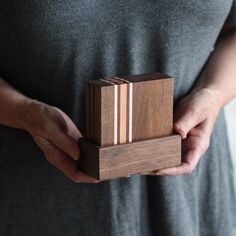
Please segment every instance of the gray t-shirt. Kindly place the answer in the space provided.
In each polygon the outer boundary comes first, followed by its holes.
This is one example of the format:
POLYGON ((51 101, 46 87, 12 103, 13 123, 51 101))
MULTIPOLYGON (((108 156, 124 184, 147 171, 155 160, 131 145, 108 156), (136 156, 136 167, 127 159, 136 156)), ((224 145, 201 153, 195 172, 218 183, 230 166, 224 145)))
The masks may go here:
MULTIPOLYGON (((84 92, 86 80, 102 78, 107 76, 162 72, 175 77, 175 102, 188 93, 211 53, 217 38, 231 9, 231 15, 227 18, 228 23, 235 23, 235 11, 232 5, 232 0, 128 0, 59 0, 55 1, 43 0, 32 1, 28 0, 17 1, 0 0, 0 76, 14 86, 24 94, 60 108, 68 114, 79 128, 84 132, 84 92)), ((223 110, 217 120, 212 136, 210 146, 193 173, 189 176, 168 177, 135 175, 129 178, 123 178, 102 182, 98 184, 75 184, 47 162, 42 152, 34 142, 31 136, 23 130, 0 126, 0 236, 7 236, 137 236, 227 236, 231 235, 233 225, 236 221, 235 212, 235 197, 233 187, 233 171, 228 144, 223 110)))

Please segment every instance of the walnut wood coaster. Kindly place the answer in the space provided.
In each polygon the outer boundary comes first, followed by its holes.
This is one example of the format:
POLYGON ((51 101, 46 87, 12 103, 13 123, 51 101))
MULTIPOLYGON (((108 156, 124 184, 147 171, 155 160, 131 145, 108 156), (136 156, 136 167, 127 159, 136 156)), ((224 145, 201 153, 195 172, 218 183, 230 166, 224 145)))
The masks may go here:
POLYGON ((79 161, 79 168, 88 174, 99 180, 111 179, 133 174, 169 167, 176 166, 181 163, 181 141, 180 136, 172 134, 173 118, 173 80, 170 76, 157 73, 150 73, 146 74, 133 75, 118 77, 110 77, 88 81, 86 89, 86 127, 85 138, 79 139, 79 144, 81 151, 81 157, 79 161))
POLYGON ((181 139, 179 135, 172 135, 164 137, 125 144, 123 144, 105 147, 98 146, 82 138, 78 141, 81 148, 81 156, 83 156, 80 161, 80 169, 99 180, 103 180, 116 178, 138 173, 176 166, 180 164, 181 156, 181 139))

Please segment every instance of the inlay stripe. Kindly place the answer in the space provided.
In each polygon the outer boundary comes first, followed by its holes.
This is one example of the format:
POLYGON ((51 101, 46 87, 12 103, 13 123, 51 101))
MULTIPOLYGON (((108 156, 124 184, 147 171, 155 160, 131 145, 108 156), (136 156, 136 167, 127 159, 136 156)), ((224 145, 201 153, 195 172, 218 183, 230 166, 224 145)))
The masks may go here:
POLYGON ((121 105, 121 101, 120 97, 121 95, 120 86, 118 86, 118 95, 117 100, 118 100, 117 119, 117 143, 120 144, 120 115, 121 105))
POLYGON ((129 81, 122 78, 116 77, 112 77, 114 78, 109 78, 101 79, 101 81, 106 82, 113 85, 114 87, 114 144, 120 144, 125 143, 132 142, 132 122, 133 92, 133 85, 134 84, 129 81))
POLYGON ((129 142, 132 142, 132 127, 133 121, 132 123, 133 115, 132 117, 133 113, 133 83, 130 82, 129 85, 129 103, 128 101, 129 105, 129 128, 128 126, 129 130, 129 142))
POLYGON ((118 85, 114 85, 114 144, 117 144, 118 142, 118 85))
POLYGON ((120 90, 120 132, 119 143, 126 143, 126 134, 127 124, 126 120, 127 114, 127 108, 126 110, 127 104, 127 84, 121 84, 120 86, 119 84, 120 90))
POLYGON ((110 84, 115 85, 115 83, 109 80, 105 79, 101 79, 99 80, 110 84))
POLYGON ((127 99, 126 114, 127 114, 126 117, 126 143, 130 142, 129 141, 129 130, 130 132, 129 127, 129 123, 130 125, 129 120, 129 112, 130 102, 129 104, 130 100, 130 84, 127 84, 127 99))

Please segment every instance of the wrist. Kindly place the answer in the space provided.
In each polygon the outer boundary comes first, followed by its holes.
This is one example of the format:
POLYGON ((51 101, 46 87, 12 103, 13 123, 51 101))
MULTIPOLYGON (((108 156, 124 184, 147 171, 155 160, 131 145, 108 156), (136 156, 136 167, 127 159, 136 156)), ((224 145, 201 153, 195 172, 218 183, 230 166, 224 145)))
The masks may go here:
POLYGON ((20 124, 19 124, 21 128, 31 133, 34 128, 35 127, 36 127, 35 121, 36 123, 35 114, 39 106, 42 106, 42 103, 37 100, 29 98, 25 98, 27 99, 22 100, 19 105, 19 113, 18 111, 19 117, 18 121, 19 119, 20 124))
POLYGON ((201 114, 207 114, 205 115, 209 118, 208 119, 213 121, 214 122, 219 112, 222 107, 222 102, 221 93, 218 89, 211 87, 201 87, 203 88, 194 89, 192 92, 193 97, 197 98, 196 99, 200 98, 198 99, 202 98, 201 100, 203 101, 201 106, 202 108, 201 114))
POLYGON ((210 99, 206 102, 211 102, 216 108, 221 109, 224 105, 222 92, 217 88, 216 87, 211 85, 206 85, 208 86, 201 86, 195 87, 192 91, 193 94, 197 93, 202 94, 206 94, 206 96, 210 99))

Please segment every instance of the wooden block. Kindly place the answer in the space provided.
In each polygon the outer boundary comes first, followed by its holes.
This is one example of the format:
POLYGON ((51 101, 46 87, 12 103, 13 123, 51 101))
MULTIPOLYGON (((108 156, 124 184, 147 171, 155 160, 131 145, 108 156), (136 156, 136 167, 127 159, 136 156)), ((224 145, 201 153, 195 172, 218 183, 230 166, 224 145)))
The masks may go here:
POLYGON ((170 76, 157 73, 149 73, 147 74, 132 75, 119 77, 110 77, 88 81, 86 89, 86 128, 85 137, 79 140, 81 155, 78 165, 81 170, 99 180, 103 180, 112 179, 129 175, 175 166, 181 164, 181 139, 179 135, 172 135, 173 117, 173 80, 170 76))
POLYGON ((181 164, 181 139, 179 135, 170 135, 165 137, 144 140, 125 144, 115 145, 107 147, 101 147, 83 138, 79 139, 79 144, 81 152, 81 157, 79 161, 79 168, 91 176, 99 180, 106 180, 144 172, 175 166, 181 164))
POLYGON ((102 79, 89 81, 86 90, 86 119, 87 123, 85 136, 90 140, 95 142, 98 146, 106 146, 132 142, 145 139, 161 137, 163 136, 172 134, 173 114, 173 80, 170 76, 157 73, 149 73, 147 74, 134 75, 118 77, 109 77, 102 79))

